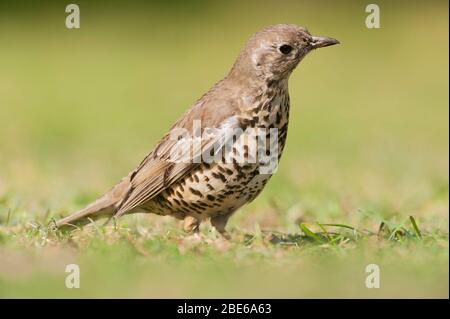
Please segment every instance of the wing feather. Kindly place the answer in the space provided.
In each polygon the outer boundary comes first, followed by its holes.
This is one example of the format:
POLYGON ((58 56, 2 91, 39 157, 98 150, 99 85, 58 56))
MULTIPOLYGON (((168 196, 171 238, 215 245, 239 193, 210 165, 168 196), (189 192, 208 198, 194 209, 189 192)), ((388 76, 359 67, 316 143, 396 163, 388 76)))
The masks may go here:
POLYGON ((180 139, 175 139, 171 133, 178 127, 174 127, 161 141, 132 174, 131 181, 132 187, 127 197, 125 198, 116 214, 116 218, 127 212, 138 207, 149 200, 196 168, 199 164, 199 159, 203 158, 204 154, 213 150, 217 153, 221 151, 226 142, 235 135, 234 128, 239 128, 241 123, 239 117, 234 115, 219 123, 216 129, 207 136, 203 135, 200 141, 192 141, 197 137, 188 137, 180 139), (192 147, 185 147, 189 144, 192 147))

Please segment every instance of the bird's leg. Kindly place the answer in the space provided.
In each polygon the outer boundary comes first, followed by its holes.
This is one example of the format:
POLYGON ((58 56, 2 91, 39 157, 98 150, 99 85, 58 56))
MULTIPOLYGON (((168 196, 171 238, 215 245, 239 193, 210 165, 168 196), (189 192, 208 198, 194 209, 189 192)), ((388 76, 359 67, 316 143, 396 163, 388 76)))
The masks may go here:
POLYGON ((231 239, 231 237, 227 231, 226 231, 225 227, 232 213, 225 213, 227 214, 222 214, 211 217, 210 221, 212 226, 227 240, 231 239))
POLYGON ((186 216, 184 219, 183 230, 190 234, 198 234, 199 230, 200 222, 200 220, 192 216, 186 216))

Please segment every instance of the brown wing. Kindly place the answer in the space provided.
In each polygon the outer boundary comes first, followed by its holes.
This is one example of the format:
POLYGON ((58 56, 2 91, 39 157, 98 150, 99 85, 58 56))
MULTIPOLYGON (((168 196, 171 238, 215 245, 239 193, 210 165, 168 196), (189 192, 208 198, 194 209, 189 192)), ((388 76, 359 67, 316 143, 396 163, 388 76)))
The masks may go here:
POLYGON ((182 119, 176 123, 169 133, 167 134, 131 175, 131 188, 116 214, 116 218, 133 209, 138 207, 152 198, 194 169, 198 166, 202 155, 214 149, 216 152, 221 150, 223 146, 230 137, 230 130, 240 127, 241 123, 236 111, 233 107, 229 107, 229 116, 222 116, 222 119, 217 118, 217 111, 214 119, 207 119, 200 115, 205 113, 205 106, 199 104, 186 113, 182 119), (184 147, 188 142, 192 142, 192 122, 196 119, 201 120, 202 129, 211 128, 216 129, 205 138, 205 136, 198 141, 192 143, 190 148, 184 147), (190 137, 178 139, 175 137, 180 136, 180 128, 191 134, 190 137))

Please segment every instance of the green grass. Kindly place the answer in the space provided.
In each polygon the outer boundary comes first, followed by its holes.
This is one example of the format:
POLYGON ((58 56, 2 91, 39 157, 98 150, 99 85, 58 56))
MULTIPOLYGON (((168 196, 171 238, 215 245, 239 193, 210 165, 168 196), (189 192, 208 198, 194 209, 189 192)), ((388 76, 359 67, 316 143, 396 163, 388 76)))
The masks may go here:
POLYGON ((79 1, 82 14, 81 30, 65 30, 63 6, 0 6, 0 36, 3 44, 0 53, 0 273, 0 297, 375 297, 448 297, 448 161, 448 3, 380 2, 382 29, 370 31, 364 27, 365 3, 349 1, 339 5, 333 2, 284 1, 283 5, 258 2, 259 12, 254 12, 255 1, 211 3, 198 1, 188 6, 136 3, 127 7, 109 6, 79 1), (175 220, 148 215, 126 216, 115 227, 98 225, 69 233, 50 232, 45 227, 51 219, 68 214, 90 202, 134 168, 183 111, 226 72, 249 35, 267 24, 288 22, 306 25, 312 33, 336 37, 343 44, 314 52, 303 61, 290 80, 291 118, 287 143, 278 172, 255 202, 239 210, 230 221, 231 242, 222 241, 206 224, 202 229, 202 241, 186 238, 175 220), (65 267, 72 262, 81 266, 81 289, 65 289, 65 267), (365 266, 374 263, 381 267, 381 289, 365 288, 365 266))
POLYGON ((137 217, 129 226, 90 227, 69 233, 52 232, 34 222, 27 226, 1 227, 2 267, 1 294, 10 297, 192 297, 292 297, 443 297, 447 294, 448 282, 448 234, 437 231, 425 232, 419 236, 409 220, 399 224, 383 220, 384 227, 376 229, 357 229, 347 225, 301 224, 299 231, 290 233, 268 230, 256 230, 250 233, 236 228, 232 231, 233 239, 229 242, 222 240, 205 226, 199 240, 185 235, 172 226, 160 224, 156 230, 154 224, 137 217), (381 289, 367 289, 365 285, 365 267, 373 262, 381 268, 381 289), (65 266, 72 263, 80 265, 81 289, 65 289, 65 266))

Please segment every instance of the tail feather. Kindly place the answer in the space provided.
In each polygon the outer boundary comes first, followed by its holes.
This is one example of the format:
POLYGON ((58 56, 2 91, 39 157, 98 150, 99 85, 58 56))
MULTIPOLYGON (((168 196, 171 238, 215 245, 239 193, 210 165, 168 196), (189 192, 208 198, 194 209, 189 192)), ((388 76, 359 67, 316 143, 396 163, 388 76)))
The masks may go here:
POLYGON ((63 226, 71 226, 69 225, 78 226, 82 226, 89 223, 91 220, 95 220, 102 217, 112 216, 115 212, 115 207, 114 203, 109 202, 103 197, 90 204, 86 207, 68 216, 61 219, 56 222, 56 227, 59 228, 63 226))
POLYGON ((122 200, 124 199, 130 188, 130 181, 128 175, 110 191, 95 201, 84 208, 72 214, 57 221, 54 226, 58 228, 66 226, 82 226, 88 224, 92 220, 104 217, 112 217, 116 212, 122 200))

